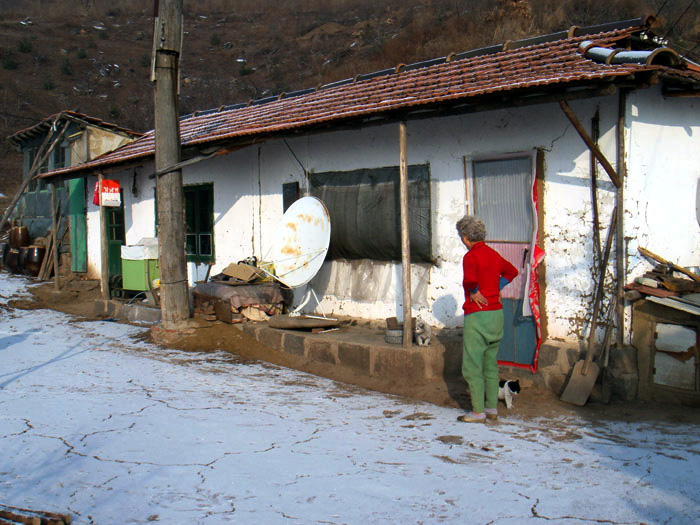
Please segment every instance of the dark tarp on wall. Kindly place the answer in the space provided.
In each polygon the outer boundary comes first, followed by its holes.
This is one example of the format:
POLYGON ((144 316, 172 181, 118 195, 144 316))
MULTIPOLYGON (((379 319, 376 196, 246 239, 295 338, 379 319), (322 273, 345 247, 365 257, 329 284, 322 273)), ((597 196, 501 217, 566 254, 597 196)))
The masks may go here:
MULTIPOLYGON (((358 170, 343 172, 329 172, 310 174, 311 194, 321 199, 329 210, 331 225, 331 237, 328 259, 370 259, 382 261, 395 261, 401 259, 401 248, 399 166, 358 170)), ((415 262, 432 262, 431 239, 431 201, 429 165, 408 166, 409 194, 409 208, 411 260, 415 262)))

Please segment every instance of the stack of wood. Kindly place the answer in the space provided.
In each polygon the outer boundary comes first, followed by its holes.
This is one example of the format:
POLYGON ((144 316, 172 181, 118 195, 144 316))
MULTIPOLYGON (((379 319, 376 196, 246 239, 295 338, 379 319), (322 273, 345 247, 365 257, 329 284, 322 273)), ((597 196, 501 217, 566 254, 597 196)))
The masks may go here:
POLYGON ((18 524, 39 525, 68 525, 72 523, 72 516, 69 514, 62 514, 45 511, 33 510, 9 506, 0 504, 0 525, 14 525, 18 524))
POLYGON ((234 312, 229 301, 216 299, 205 295, 200 294, 194 291, 194 317, 209 321, 220 321, 233 324, 244 322, 247 318, 236 311, 234 312))
POLYGON ((54 236, 50 235, 46 237, 45 245, 46 249, 45 253, 37 278, 42 282, 50 279, 54 272, 54 265, 53 263, 55 247, 53 241, 53 237, 54 236))
POLYGON ((648 296, 663 298, 678 297, 688 294, 700 292, 700 276, 684 268, 672 263, 649 251, 640 247, 639 250, 641 254, 651 258, 658 262, 654 269, 637 278, 634 282, 625 284, 626 298, 633 301, 648 296), (689 278, 675 276, 674 271, 689 277, 689 278))

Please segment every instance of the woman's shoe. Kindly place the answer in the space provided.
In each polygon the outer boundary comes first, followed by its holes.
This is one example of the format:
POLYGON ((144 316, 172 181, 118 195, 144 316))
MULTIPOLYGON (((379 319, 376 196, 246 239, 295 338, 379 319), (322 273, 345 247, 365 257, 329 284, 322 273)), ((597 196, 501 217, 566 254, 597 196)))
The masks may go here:
POLYGON ((486 418, 490 420, 497 420, 498 418, 498 410, 496 409, 487 409, 489 408, 485 409, 486 418))
POLYGON ((487 416, 484 414, 478 415, 471 411, 470 413, 462 415, 457 418, 459 422, 464 422, 468 423, 473 422, 485 422, 487 416))

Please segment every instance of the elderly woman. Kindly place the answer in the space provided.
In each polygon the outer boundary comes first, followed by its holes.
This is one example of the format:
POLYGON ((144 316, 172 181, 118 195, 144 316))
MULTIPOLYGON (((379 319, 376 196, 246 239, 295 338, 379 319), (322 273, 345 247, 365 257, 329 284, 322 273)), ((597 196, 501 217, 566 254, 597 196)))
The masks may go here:
POLYGON ((499 291, 515 278, 518 273, 517 269, 497 252, 485 244, 486 230, 483 221, 474 216, 465 216, 457 222, 456 227, 461 240, 468 250, 463 259, 463 285, 465 294, 464 313, 462 372, 469 386, 472 408, 472 412, 457 418, 464 422, 482 422, 486 419, 497 419, 498 415, 497 407, 499 383, 497 359, 497 355, 504 328, 504 319, 499 291))

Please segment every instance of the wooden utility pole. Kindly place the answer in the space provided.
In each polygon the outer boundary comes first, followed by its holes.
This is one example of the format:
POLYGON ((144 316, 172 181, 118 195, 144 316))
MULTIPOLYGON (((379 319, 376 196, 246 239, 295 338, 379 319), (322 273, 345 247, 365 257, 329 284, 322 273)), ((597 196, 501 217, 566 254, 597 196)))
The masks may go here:
MULTIPOLYGON (((155 167, 157 173, 181 161, 178 100, 179 64, 182 36, 182 0, 156 0, 156 18, 154 32, 154 57, 153 78, 155 82, 155 167)), ((181 169, 176 169, 156 177, 160 272, 161 278, 161 302, 162 324, 165 329, 178 329, 183 327, 189 317, 188 285, 185 253, 184 204, 181 169)))
POLYGON ((403 315, 404 319, 403 326, 403 346, 407 348, 411 347, 413 336, 411 298, 411 272, 410 249, 409 222, 408 197, 407 140, 406 122, 402 120, 399 125, 400 181, 400 208, 401 230, 402 264, 403 315))

